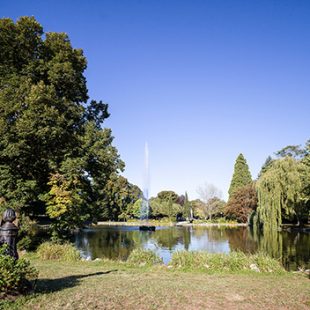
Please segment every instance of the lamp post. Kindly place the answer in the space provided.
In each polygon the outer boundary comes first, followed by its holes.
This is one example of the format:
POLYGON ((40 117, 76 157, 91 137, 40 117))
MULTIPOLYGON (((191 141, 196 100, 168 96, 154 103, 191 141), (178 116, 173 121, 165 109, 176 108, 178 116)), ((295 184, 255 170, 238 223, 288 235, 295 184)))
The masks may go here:
POLYGON ((16 244, 16 240, 18 232, 18 228, 17 227, 13 222, 16 218, 16 214, 14 210, 10 208, 9 208, 4 211, 2 218, 2 222, 0 228, 0 245, 7 244, 8 248, 7 246, 6 254, 11 256, 16 259, 18 259, 18 256, 16 244))

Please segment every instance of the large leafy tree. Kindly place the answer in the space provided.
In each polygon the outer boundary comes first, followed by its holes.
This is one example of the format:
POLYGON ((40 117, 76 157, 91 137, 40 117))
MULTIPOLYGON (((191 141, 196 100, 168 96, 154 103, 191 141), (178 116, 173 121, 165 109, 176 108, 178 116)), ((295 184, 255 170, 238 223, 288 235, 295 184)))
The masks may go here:
POLYGON ((242 153, 240 154, 239 154, 237 158, 234 166, 234 170, 229 190, 229 199, 237 189, 241 188, 246 185, 251 183, 252 179, 247 162, 242 153))
POLYGON ((257 221, 269 230, 276 230, 281 226, 283 219, 295 221, 299 224, 308 220, 310 207, 308 190, 310 177, 310 167, 300 160, 295 159, 291 156, 287 156, 273 162, 269 168, 261 177, 257 182, 258 200, 257 217, 257 221))
POLYGON ((183 214, 183 207, 175 201, 173 199, 174 196, 169 196, 171 197, 167 199, 169 200, 164 199, 160 199, 158 196, 154 198, 150 198, 149 203, 151 211, 151 217, 158 219, 165 218, 165 217, 174 222, 179 214, 183 214))
POLYGON ((60 221, 63 216, 69 218, 73 211, 82 208, 84 212, 76 214, 87 214, 90 219, 104 196, 104 188, 111 174, 124 167, 116 150, 112 145, 113 138, 109 129, 102 129, 102 123, 108 116, 108 106, 100 101, 88 101, 86 80, 83 74, 87 64, 82 50, 73 48, 67 35, 63 33, 44 33, 41 25, 32 17, 22 17, 15 23, 9 18, 0 19, 0 198, 24 214, 44 214, 48 204, 48 215, 60 221), (61 200, 63 205, 59 206, 61 200))
POLYGON ((149 202, 151 210, 151 216, 155 218, 161 218, 165 217, 169 218, 170 221, 175 221, 178 216, 183 215, 184 211, 184 206, 183 208, 185 198, 183 195, 179 196, 178 194, 173 191, 167 190, 158 193, 156 198, 151 198, 149 202))
POLYGON ((143 196, 142 192, 139 187, 129 182, 125 177, 114 174, 112 174, 106 185, 104 190, 105 194, 105 199, 103 202, 102 212, 99 216, 104 219, 123 220, 127 220, 128 218, 137 216, 137 211, 134 206, 136 202, 143 196))
POLYGON ((166 190, 168 191, 162 191, 157 194, 157 198, 161 199, 160 200, 168 202, 170 200, 171 200, 176 203, 178 202, 178 198, 179 198, 178 194, 173 191, 172 191, 166 190))

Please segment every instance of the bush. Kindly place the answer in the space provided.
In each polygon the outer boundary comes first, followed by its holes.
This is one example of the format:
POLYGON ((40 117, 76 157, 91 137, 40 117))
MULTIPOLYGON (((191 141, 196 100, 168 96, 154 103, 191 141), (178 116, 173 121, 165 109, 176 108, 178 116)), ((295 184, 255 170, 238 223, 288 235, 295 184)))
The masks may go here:
POLYGON ((73 245, 68 243, 64 244, 59 244, 50 242, 46 242, 41 244, 38 248, 37 253, 40 259, 44 260, 48 260, 71 261, 76 261, 80 260, 81 257, 79 252, 73 245))
POLYGON ((176 268, 180 268, 184 270, 201 270, 209 272, 220 272, 224 271, 233 272, 247 271, 272 272, 280 273, 284 272, 284 269, 278 261, 262 253, 258 253, 253 255, 248 255, 241 252, 232 252, 228 254, 214 253, 181 251, 173 254, 170 266, 176 268))
POLYGON ((37 280, 38 272, 34 267, 30 266, 30 262, 24 259, 16 260, 10 256, 4 254, 5 252, 6 246, 2 246, 0 249, 0 298, 8 294, 15 295, 28 292, 32 288, 31 281, 37 280))
POLYGON ((132 265, 146 266, 150 266, 163 263, 162 259, 156 255, 153 251, 150 250, 136 249, 132 251, 128 258, 127 262, 132 265))

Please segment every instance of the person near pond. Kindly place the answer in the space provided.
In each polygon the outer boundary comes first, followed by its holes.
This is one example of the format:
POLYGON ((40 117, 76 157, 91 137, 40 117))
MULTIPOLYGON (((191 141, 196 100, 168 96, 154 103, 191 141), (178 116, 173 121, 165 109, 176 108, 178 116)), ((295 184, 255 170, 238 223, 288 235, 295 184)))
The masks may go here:
POLYGON ((13 222, 16 218, 16 214, 14 210, 10 208, 9 208, 4 211, 1 222, 0 223, 0 246, 5 244, 7 245, 6 254, 11 256, 16 259, 18 259, 18 254, 16 244, 16 240, 18 232, 18 228, 17 227, 13 222))

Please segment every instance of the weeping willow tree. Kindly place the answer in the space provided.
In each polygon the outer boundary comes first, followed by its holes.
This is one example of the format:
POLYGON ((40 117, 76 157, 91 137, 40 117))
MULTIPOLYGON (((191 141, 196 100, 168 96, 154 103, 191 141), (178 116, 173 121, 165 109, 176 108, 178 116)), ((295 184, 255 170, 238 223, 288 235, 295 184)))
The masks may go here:
POLYGON ((256 220, 259 225, 263 225, 264 231, 271 230, 276 230, 280 228, 283 218, 292 221, 296 220, 298 225, 309 216, 309 204, 308 198, 305 193, 305 188, 308 186, 310 178, 310 168, 302 162, 291 157, 288 156, 274 161, 267 171, 260 177, 256 184, 258 195, 258 204, 256 220))
POLYGON ((258 248, 257 250, 261 252, 266 253, 270 256, 276 259, 279 259, 283 257, 283 235, 277 231, 275 230, 264 230, 263 235, 259 230, 251 228, 250 231, 250 235, 256 243, 258 248))

